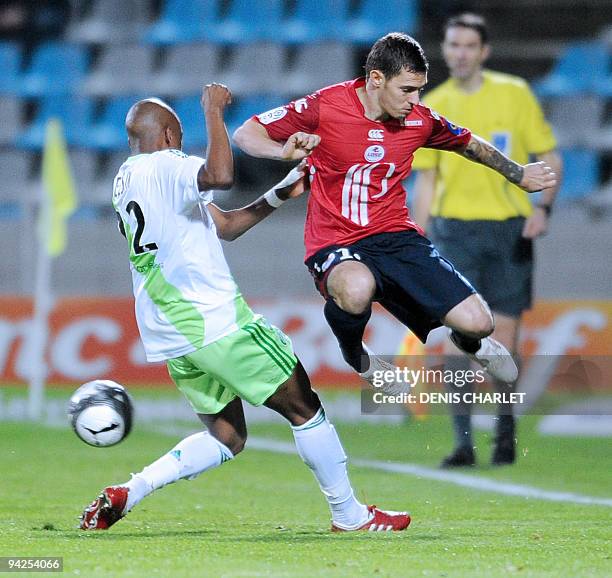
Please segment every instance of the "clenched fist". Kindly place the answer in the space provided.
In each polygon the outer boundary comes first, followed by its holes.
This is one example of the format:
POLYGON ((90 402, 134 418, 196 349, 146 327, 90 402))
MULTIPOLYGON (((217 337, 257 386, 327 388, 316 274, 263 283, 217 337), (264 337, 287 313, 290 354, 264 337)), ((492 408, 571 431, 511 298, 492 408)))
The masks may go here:
POLYGON ((211 83, 203 87, 201 99, 201 105, 205 112, 209 112, 216 111, 223 112, 226 106, 232 103, 232 94, 228 87, 222 84, 216 83, 211 83))
POLYGON ((321 139, 319 135, 302 132, 298 132, 291 135, 284 144, 281 154, 281 158, 285 160, 300 160, 309 155, 316 146, 320 143, 321 139))

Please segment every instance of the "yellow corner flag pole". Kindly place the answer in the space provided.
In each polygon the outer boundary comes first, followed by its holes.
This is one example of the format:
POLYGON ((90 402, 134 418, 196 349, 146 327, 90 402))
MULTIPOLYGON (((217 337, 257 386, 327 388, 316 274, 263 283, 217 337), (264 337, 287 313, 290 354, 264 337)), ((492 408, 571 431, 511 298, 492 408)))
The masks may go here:
POLYGON ((51 288, 51 260, 64 252, 67 242, 67 219, 77 208, 77 198, 70 168, 68 153, 61 122, 56 119, 51 119, 47 122, 43 153, 41 175, 41 193, 38 223, 38 236, 39 242, 35 286, 33 326, 33 359, 29 391, 28 412, 31 419, 41 419, 43 407, 45 383, 47 374, 46 354, 49 334, 48 319, 53 307, 53 298, 51 288))

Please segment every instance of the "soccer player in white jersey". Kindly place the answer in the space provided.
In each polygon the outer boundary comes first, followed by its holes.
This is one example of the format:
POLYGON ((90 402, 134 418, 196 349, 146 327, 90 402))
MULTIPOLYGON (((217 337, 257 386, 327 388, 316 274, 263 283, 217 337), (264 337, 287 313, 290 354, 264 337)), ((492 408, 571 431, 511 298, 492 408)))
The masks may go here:
MULTIPOLYGON (((181 479, 190 479, 233 458, 243 449, 246 438, 246 425, 241 400, 271 408, 290 421, 299 455, 312 470, 331 509, 333 531, 370 530, 404 530, 411 521, 406 513, 385 511, 361 504, 355 497, 347 475, 345 454, 334 427, 330 424, 288 337, 249 309, 231 275, 218 238, 232 241, 275 210, 284 201, 304 192, 302 166, 294 168, 281 183, 242 209, 223 211, 213 203, 212 189, 227 189, 233 184, 233 158, 224 120, 224 110, 231 101, 231 93, 224 85, 214 84, 204 87, 202 97, 208 139, 206 159, 181 153, 182 127, 174 111, 163 102, 152 98, 135 103, 127 114, 126 125, 132 156, 122 165, 114 181, 113 204, 119 219, 119 228, 128 241, 138 325, 148 361, 166 361, 170 375, 205 425, 207 430, 190 436, 124 483, 107 487, 82 514, 80 527, 85 530, 106 529, 126 515, 140 501, 155 490, 181 479)), ((316 143, 299 132, 288 139, 286 146, 310 151, 316 143)))

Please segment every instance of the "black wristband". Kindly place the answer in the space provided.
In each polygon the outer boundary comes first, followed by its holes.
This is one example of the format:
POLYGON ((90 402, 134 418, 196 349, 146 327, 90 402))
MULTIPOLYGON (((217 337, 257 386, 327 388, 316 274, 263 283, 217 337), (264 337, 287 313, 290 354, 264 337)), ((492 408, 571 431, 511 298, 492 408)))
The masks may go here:
POLYGON ((536 207, 541 208, 545 213, 547 217, 551 217, 550 216, 552 212, 552 205, 548 204, 540 203, 541 204, 537 204, 536 207))

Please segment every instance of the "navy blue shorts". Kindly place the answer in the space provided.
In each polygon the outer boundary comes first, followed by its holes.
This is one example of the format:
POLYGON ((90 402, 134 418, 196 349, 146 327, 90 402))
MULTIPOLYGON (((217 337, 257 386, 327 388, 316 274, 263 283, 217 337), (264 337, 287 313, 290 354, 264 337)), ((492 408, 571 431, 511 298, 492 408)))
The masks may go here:
POLYGON ((347 246, 334 245, 322 249, 306 260, 306 264, 315 281, 315 285, 323 297, 327 299, 327 278, 333 267, 347 260, 356 260, 366 265, 374 276, 377 288, 374 299, 418 336, 424 343, 430 330, 442 325, 442 320, 451 309, 477 291, 454 267, 449 261, 443 258, 429 240, 413 229, 400 232, 383 233, 367 237, 347 246))

